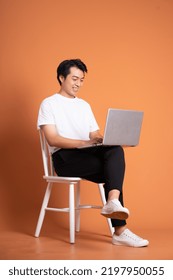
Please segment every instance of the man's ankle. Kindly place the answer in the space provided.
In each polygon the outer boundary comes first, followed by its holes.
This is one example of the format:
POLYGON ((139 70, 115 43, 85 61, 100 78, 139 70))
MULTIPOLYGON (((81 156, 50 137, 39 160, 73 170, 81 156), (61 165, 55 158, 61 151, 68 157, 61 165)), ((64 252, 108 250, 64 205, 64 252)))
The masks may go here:
POLYGON ((119 235, 127 228, 126 225, 122 225, 124 226, 118 226, 114 228, 116 236, 117 235, 119 235))

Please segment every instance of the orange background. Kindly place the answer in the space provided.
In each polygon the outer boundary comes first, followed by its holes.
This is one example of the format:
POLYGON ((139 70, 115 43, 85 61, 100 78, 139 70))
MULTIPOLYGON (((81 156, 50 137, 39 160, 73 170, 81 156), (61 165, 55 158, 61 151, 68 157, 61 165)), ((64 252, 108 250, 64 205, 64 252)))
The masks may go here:
MULTIPOLYGON (((173 82, 172 76, 173 68, 173 1, 169 0, 91 0, 83 1, 75 0, 71 1, 45 0, 0 0, 0 6, 1 15, 0 76, 1 97, 0 108, 1 115, 0 122, 0 209, 0 229, 11 229, 22 230, 34 235, 36 224, 45 188, 45 183, 42 179, 43 172, 39 140, 36 124, 39 105, 44 98, 58 91, 59 87, 56 78, 56 68, 61 60, 71 58, 80 58, 88 65, 89 72, 79 96, 89 102, 92 107, 102 132, 108 107, 143 110, 145 112, 140 143, 138 147, 125 149, 127 167, 124 185, 125 203, 132 213, 128 223, 132 228, 172 229, 172 214, 173 178, 172 174, 173 150, 172 142, 173 130, 172 122, 173 82)), ((98 214, 91 215, 86 209, 82 221, 82 229, 94 227, 101 231, 108 230, 104 219, 98 214)), ((96 187, 91 183, 82 182, 82 200, 96 203, 100 200, 96 187)), ((44 228, 50 223, 58 222, 62 226, 67 226, 68 219, 65 213, 61 219, 59 214, 49 213, 44 228)), ((65 203, 66 198, 66 188, 61 188, 60 195, 55 189, 52 203, 65 203)))

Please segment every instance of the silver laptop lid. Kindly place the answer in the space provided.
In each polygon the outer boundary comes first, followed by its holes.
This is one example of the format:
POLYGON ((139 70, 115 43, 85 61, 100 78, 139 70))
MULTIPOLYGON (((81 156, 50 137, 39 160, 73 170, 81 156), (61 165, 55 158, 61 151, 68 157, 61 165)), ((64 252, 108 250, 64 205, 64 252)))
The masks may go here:
POLYGON ((111 107, 108 111, 107 119, 104 134, 103 145, 113 145, 130 146, 134 146, 138 145, 139 142, 142 123, 144 113, 141 111, 127 110, 115 109, 111 109, 111 107))

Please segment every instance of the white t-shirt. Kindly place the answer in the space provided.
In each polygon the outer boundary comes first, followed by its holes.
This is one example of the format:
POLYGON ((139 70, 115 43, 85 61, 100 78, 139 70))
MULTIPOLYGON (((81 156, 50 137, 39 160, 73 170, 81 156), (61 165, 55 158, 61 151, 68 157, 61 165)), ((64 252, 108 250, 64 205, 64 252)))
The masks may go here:
MULTIPOLYGON (((99 128, 92 111, 90 105, 85 101, 77 97, 73 98, 67 98, 57 93, 43 100, 40 107, 39 111, 37 124, 38 128, 42 125, 54 124, 56 126, 57 132, 60 135, 67 138, 82 140, 89 140, 89 133, 98 130, 99 128)), ((52 153, 59 149, 58 147, 50 147, 50 150, 52 153)))

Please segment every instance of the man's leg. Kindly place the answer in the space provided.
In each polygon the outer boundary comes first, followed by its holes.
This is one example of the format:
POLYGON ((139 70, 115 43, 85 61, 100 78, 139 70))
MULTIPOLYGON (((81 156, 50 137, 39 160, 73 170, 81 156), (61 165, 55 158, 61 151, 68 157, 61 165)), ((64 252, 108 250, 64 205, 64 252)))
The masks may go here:
MULTIPOLYGON (((105 192, 106 200, 108 201, 112 200, 117 199, 120 201, 122 206, 124 206, 123 197, 123 185, 125 170, 125 163, 124 152, 121 146, 112 146, 108 147, 102 146, 104 147, 100 147, 100 151, 99 152, 101 156, 104 163, 104 172, 105 192)), ((126 225, 126 223, 125 219, 111 219, 112 225, 114 227, 118 227, 126 225)))
MULTIPOLYGON (((118 193, 119 199, 123 206, 123 201, 122 188, 124 176, 125 166, 124 156, 123 149, 118 146, 113 147, 97 147, 89 149, 82 150, 74 149, 63 149, 57 152, 53 156, 53 160, 56 171, 58 175, 63 176, 78 176, 91 181, 99 183, 105 183, 105 190, 106 200, 110 199, 109 198, 109 194, 111 193, 111 197, 114 197, 113 191, 114 192, 118 193)), ((125 220, 116 219, 112 219, 112 226, 119 226, 126 224, 125 220)))
POLYGON ((76 176, 93 181, 98 183, 103 182, 104 179, 103 174, 103 165, 100 159, 97 155, 95 155, 93 148, 87 151, 80 149, 62 149, 54 153, 52 157, 53 158, 53 162, 56 173, 60 176, 76 176))

